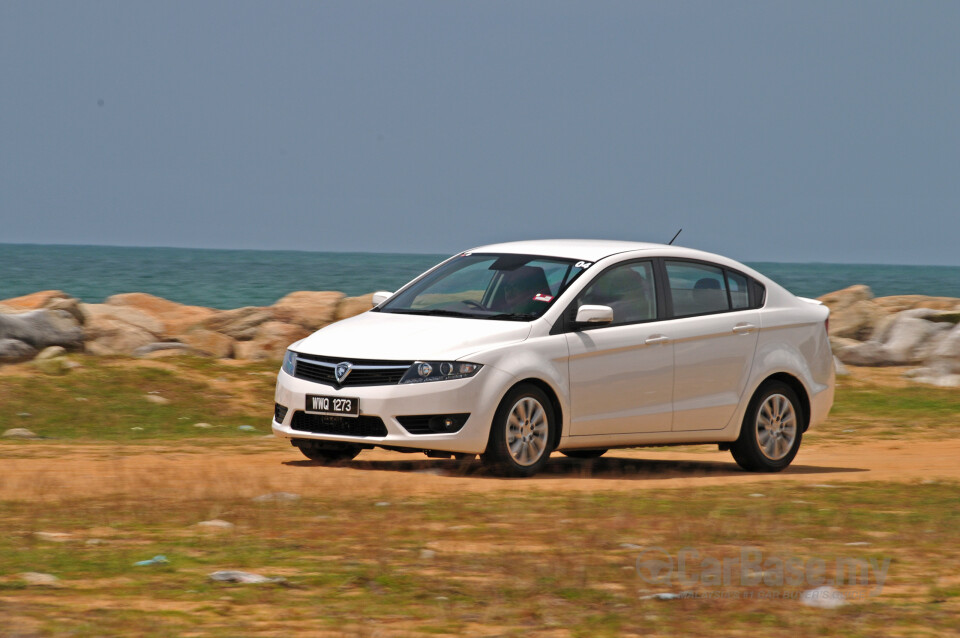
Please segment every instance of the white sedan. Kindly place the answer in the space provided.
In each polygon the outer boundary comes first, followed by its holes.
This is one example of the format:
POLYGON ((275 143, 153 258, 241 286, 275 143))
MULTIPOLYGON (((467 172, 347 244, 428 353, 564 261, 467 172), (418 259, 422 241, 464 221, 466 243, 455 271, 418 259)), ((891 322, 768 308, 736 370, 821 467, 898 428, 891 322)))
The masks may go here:
POLYGON ((393 293, 375 293, 373 310, 326 327, 290 346, 278 376, 272 431, 318 462, 345 461, 372 447, 450 457, 481 454, 484 461, 506 475, 531 475, 543 468, 553 450, 575 458, 595 458, 613 447, 713 443, 730 450, 739 466, 750 471, 779 471, 796 457, 804 431, 825 419, 833 403, 835 374, 827 333, 828 309, 817 301, 796 297, 770 279, 734 260, 688 248, 633 242, 582 240, 544 240, 485 245, 453 256, 393 293))

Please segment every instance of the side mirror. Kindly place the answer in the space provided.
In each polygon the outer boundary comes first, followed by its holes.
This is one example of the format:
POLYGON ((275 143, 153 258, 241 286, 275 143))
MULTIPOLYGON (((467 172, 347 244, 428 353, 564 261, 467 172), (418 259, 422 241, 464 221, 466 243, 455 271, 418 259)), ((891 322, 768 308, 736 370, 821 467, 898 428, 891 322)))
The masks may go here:
POLYGON ((578 308, 575 319, 575 323, 579 326, 589 326, 604 325, 612 323, 614 317, 613 310, 610 306, 596 305, 583 305, 578 308))
POLYGON ((372 298, 372 307, 376 307, 378 306, 390 298, 394 293, 387 291, 379 291, 373 293, 372 298))

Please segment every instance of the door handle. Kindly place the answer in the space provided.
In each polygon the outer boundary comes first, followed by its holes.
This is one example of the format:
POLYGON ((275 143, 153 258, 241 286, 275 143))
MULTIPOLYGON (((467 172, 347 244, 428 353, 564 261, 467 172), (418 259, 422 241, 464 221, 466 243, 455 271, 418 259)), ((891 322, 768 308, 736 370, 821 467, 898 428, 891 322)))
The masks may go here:
POLYGON ((739 334, 748 334, 755 330, 756 326, 750 323, 738 323, 733 327, 732 332, 739 334))
POLYGON ((664 335, 660 334, 650 335, 644 342, 647 345, 665 344, 670 342, 670 338, 664 335))

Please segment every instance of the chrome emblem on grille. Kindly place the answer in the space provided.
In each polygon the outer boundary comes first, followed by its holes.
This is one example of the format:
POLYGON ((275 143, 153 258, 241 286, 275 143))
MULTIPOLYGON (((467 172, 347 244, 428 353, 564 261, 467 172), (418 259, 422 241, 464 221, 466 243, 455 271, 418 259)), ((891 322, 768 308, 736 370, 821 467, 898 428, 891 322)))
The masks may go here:
POLYGON ((350 373, 353 367, 353 364, 348 362, 341 362, 336 365, 335 372, 335 376, 338 383, 342 384, 343 382, 350 373))

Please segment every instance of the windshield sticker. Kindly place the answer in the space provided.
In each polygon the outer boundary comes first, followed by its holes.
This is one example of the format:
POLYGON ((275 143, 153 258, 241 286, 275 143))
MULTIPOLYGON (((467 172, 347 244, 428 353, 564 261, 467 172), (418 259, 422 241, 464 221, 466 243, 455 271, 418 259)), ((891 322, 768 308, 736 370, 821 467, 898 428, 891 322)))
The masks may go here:
POLYGON ((549 303, 554 297, 547 294, 537 293, 532 300, 537 301, 545 302, 549 303))
POLYGON ((592 262, 583 261, 579 261, 575 264, 575 268, 580 268, 585 269, 589 268, 592 264, 592 262))

